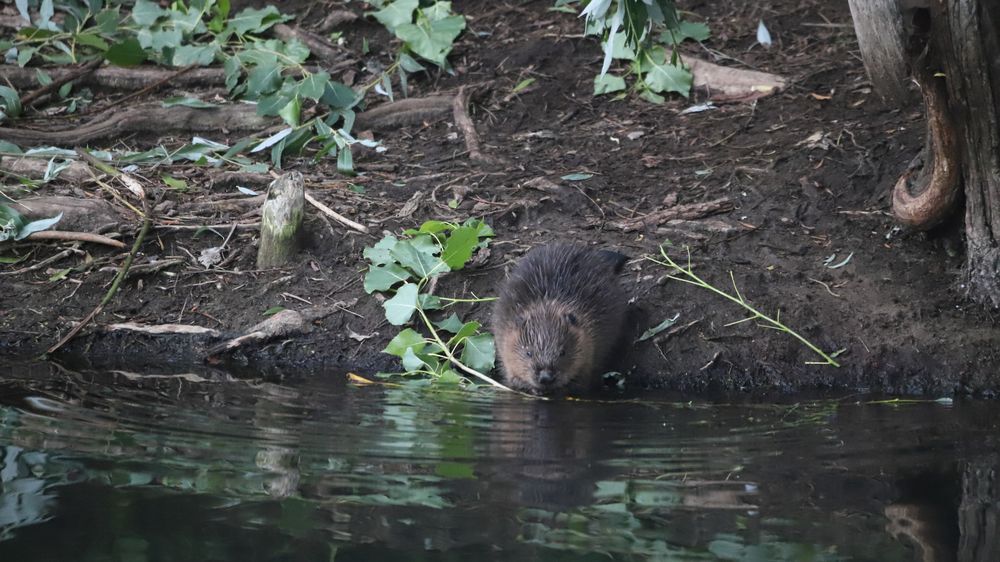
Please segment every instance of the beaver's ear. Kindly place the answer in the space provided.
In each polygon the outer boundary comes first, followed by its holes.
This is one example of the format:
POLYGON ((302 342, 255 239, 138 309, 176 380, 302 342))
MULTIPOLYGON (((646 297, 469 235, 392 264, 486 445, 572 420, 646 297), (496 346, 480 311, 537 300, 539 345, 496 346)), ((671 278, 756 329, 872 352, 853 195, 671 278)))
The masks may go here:
POLYGON ((601 250, 597 252, 608 264, 616 275, 621 272, 628 259, 628 256, 611 250, 601 250))
POLYGON ((572 313, 567 313, 566 316, 567 321, 573 326, 578 326, 578 320, 576 316, 572 313))

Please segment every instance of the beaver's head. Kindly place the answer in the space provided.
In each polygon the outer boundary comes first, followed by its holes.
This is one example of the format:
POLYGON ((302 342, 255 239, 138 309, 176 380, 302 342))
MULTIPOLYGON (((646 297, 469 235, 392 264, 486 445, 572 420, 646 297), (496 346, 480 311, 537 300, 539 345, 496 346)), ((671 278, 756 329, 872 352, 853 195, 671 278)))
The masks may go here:
POLYGON ((539 394, 580 386, 582 379, 588 378, 593 347, 592 337, 587 331, 585 320, 569 306, 558 302, 550 301, 535 303, 518 312, 513 328, 514 336, 501 343, 509 348, 501 351, 508 383, 516 388, 539 394))

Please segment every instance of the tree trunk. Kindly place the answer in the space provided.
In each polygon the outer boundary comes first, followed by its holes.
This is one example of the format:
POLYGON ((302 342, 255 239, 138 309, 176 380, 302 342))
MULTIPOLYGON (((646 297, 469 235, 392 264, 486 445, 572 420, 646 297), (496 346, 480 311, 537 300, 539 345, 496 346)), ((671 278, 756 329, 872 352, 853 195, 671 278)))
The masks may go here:
POLYGON ((935 0, 932 5, 932 41, 942 45, 943 71, 946 75, 952 112, 960 138, 961 164, 966 204, 966 231, 967 253, 964 283, 967 294, 976 301, 1000 308, 1000 3, 993 1, 965 0, 935 0))
POLYGON ((994 462, 975 462, 964 468, 962 487, 962 496, 958 517, 960 536, 958 560, 972 562, 991 562, 1000 560, 1000 487, 994 462))

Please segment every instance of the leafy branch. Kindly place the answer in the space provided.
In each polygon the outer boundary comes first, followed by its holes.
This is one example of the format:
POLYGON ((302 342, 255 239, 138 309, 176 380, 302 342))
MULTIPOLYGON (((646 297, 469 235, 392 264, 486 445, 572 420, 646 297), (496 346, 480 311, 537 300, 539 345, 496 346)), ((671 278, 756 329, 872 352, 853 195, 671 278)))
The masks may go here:
POLYGON ((383 302, 386 320, 394 326, 405 326, 416 316, 429 335, 425 336, 413 328, 405 328, 394 337, 383 351, 400 358, 405 371, 402 375, 424 375, 443 382, 461 382, 463 378, 459 371, 496 387, 511 390, 485 374, 493 369, 495 361, 495 343, 492 335, 481 330, 481 324, 476 321, 463 322, 456 313, 436 321, 431 318, 430 311, 441 311, 457 304, 487 302, 493 298, 447 298, 434 295, 433 290, 441 274, 463 269, 477 250, 485 248, 494 233, 482 220, 470 219, 461 224, 434 220, 423 223, 419 229, 407 229, 401 239, 389 234, 373 246, 365 249, 363 255, 371 265, 364 279, 364 289, 369 295, 376 292, 390 297, 383 302))
POLYGON ((666 245, 660 245, 660 251, 661 259, 648 254, 645 259, 671 269, 666 278, 680 282, 690 284, 705 289, 722 297, 740 306, 750 313, 749 317, 725 325, 730 326, 750 321, 756 321, 758 326, 785 333, 795 338, 824 360, 808 362, 806 364, 830 365, 836 367, 841 367, 835 359, 843 350, 828 354, 801 335, 780 321, 780 309, 773 318, 758 310, 745 299, 737 287, 733 273, 729 272, 733 288, 733 295, 712 285, 693 272, 689 248, 688 253, 687 267, 683 267, 675 262, 666 252, 666 245))
MULTIPOLYGON (((586 34, 601 37, 604 54, 602 69, 594 81, 594 95, 622 92, 618 96, 623 97, 627 88, 625 77, 633 74, 636 78, 631 89, 651 103, 664 103, 663 94, 673 92, 688 97, 693 80, 691 73, 681 62, 677 48, 685 40, 705 41, 710 35, 706 24, 685 21, 681 19, 673 0, 590 0, 585 2, 581 15, 586 17, 586 34), (627 74, 623 76, 608 73, 613 60, 629 60, 627 74)), ((556 0, 556 10, 573 12, 572 0, 556 0)))

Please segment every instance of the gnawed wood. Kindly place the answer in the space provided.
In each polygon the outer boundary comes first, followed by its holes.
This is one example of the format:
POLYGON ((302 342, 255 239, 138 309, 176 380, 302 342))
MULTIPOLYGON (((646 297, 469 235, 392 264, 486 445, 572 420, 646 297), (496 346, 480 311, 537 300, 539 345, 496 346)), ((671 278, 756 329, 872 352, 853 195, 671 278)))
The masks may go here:
POLYGON ((787 84, 787 80, 780 76, 770 73, 723 66, 712 63, 696 57, 684 56, 683 61, 689 68, 693 75, 693 88, 703 90, 708 93, 711 100, 722 102, 748 101, 776 93, 784 89, 787 84))
POLYGON ((251 343, 264 342, 277 337, 286 337, 311 331, 313 322, 326 317, 343 307, 346 303, 336 303, 332 307, 314 307, 299 311, 285 309, 250 328, 245 334, 210 348, 206 354, 209 359, 220 354, 251 343))
POLYGON ((260 243, 257 256, 257 267, 263 269, 281 266, 291 261, 298 247, 299 233, 303 218, 304 196, 304 179, 301 173, 291 172, 283 175, 272 183, 262 208, 260 243))
POLYGON ((907 57, 905 53, 906 36, 900 4, 900 0, 848 0, 860 51, 868 76, 877 92, 896 102, 903 102, 907 97, 906 85, 908 78, 907 57))
POLYGON ((162 324, 152 325, 129 322, 109 324, 103 328, 107 331, 126 331, 143 333, 153 335, 172 335, 176 334, 187 335, 202 335, 216 337, 220 335, 217 330, 200 326, 181 324, 162 324))
POLYGON ((721 198, 698 203, 675 205, 661 209, 640 217, 611 223, 625 232, 639 231, 652 226, 657 226, 667 221, 678 219, 687 220, 693 220, 720 213, 729 211, 734 208, 733 203, 728 198, 721 198))

